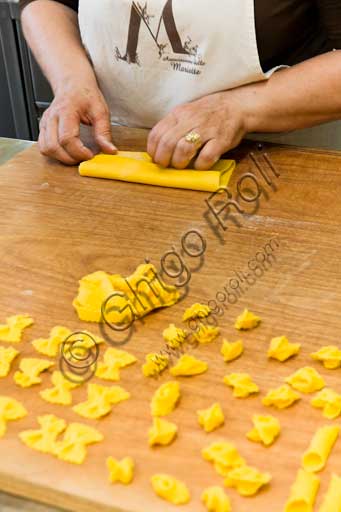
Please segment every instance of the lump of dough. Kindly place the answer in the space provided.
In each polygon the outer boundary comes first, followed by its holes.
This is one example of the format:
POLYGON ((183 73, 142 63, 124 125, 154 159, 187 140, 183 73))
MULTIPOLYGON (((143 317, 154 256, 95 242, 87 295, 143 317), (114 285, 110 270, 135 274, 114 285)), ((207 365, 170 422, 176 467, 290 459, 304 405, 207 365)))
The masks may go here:
POLYGON ((72 396, 71 391, 80 385, 72 382, 65 378, 63 374, 58 371, 54 371, 51 377, 51 381, 54 387, 44 389, 39 393, 42 398, 46 401, 50 403, 61 405, 72 405, 72 396))
POLYGON ((169 445, 174 439, 177 433, 177 426, 173 423, 157 417, 153 417, 153 426, 150 428, 148 433, 149 437, 149 446, 160 445, 169 445))
POLYGON ((96 429, 87 425, 80 423, 70 423, 65 430, 62 440, 55 443, 54 450, 54 454, 61 460, 75 464, 82 464, 86 458, 87 452, 87 445, 98 443, 104 439, 103 435, 96 429))
POLYGON ((166 342, 167 345, 173 348, 178 348, 185 340, 187 336, 187 332, 184 330, 176 327, 175 324, 170 324, 163 332, 163 337, 166 342))
POLYGON ((156 474, 151 477, 151 483, 154 490, 157 495, 167 501, 175 505, 187 504, 190 500, 190 493, 186 485, 173 477, 169 475, 165 474, 156 474))
POLYGON ((219 327, 212 326, 208 325, 205 325, 201 323, 198 328, 193 334, 194 338, 200 343, 202 344, 206 344, 211 342, 215 340, 219 335, 220 331, 219 327))
POLYGON ((55 454, 57 436, 64 431, 66 427, 66 421, 51 414, 47 415, 39 416, 37 420, 41 428, 36 430, 26 430, 19 433, 19 437, 24 444, 31 448, 44 453, 55 454))
POLYGON ((294 356, 298 354, 301 348, 301 344, 297 343, 290 343, 288 339, 284 336, 279 336, 281 337, 276 337, 271 340, 269 349, 267 354, 268 358, 272 358, 277 360, 283 362, 294 356))
POLYGON ((19 367, 19 371, 15 372, 14 376, 14 380, 17 385, 24 388, 29 387, 36 384, 39 384, 43 381, 39 375, 43 372, 47 370, 55 364, 50 361, 42 359, 36 358, 23 358, 20 362, 19 367))
POLYGON ((223 356, 225 362, 230 362, 236 359, 242 355, 244 351, 244 347, 243 342, 239 340, 235 342, 228 342, 227 340, 223 339, 223 343, 221 349, 221 353, 223 356))
POLYGON ((208 446, 201 451, 203 459, 213 463, 215 469, 219 475, 226 477, 231 469, 233 469, 245 465, 245 461, 240 455, 236 447, 232 442, 215 442, 208 446))
POLYGON ((116 458, 109 456, 106 461, 107 467, 109 471, 109 481, 112 483, 116 483, 118 482, 127 485, 131 483, 133 479, 134 475, 134 460, 130 457, 125 457, 120 460, 114 459, 116 458))
POLYGON ((252 496, 256 494, 263 486, 268 484, 271 480, 271 475, 268 473, 261 473, 258 469, 251 467, 245 465, 234 469, 230 471, 224 481, 224 485, 228 487, 235 488, 241 496, 252 496))
POLYGON ((305 367, 298 370, 292 375, 284 380, 289 384, 295 389, 301 392, 306 393, 312 393, 320 390, 325 387, 325 382, 323 378, 314 368, 309 367, 305 367))
POLYGON ((332 346, 323 346, 320 350, 316 352, 311 354, 312 359, 319 361, 321 361, 326 369, 337 369, 341 367, 341 350, 336 346, 330 345, 332 346))
POLYGON ((0 346, 0 378, 5 377, 9 374, 11 367, 11 365, 15 358, 19 355, 19 351, 18 351, 12 347, 5 348, 0 346))
POLYGON ((283 385, 278 388, 269 391, 267 395, 262 400, 263 405, 268 406, 273 406, 279 409, 284 409, 289 407, 297 401, 301 399, 300 395, 294 391, 287 385, 283 385))
POLYGON ((111 386, 111 387, 90 383, 88 386, 88 399, 84 402, 78 404, 73 407, 74 412, 86 418, 97 419, 102 417, 110 413, 113 405, 130 398, 130 393, 121 387, 119 386, 111 386))
POLYGON ((151 353, 146 355, 146 363, 143 365, 142 370, 144 376, 148 377, 157 375, 161 373, 168 367, 169 363, 169 359, 168 355, 159 353, 151 353))
POLYGON ((170 374, 173 376, 192 376, 201 374, 207 371, 208 367, 207 363, 187 354, 183 354, 179 359, 176 365, 170 369, 170 374))
POLYGON ((7 424, 8 421, 14 421, 22 418, 27 415, 27 411, 21 403, 14 399, 10 397, 4 396, 0 396, 0 438, 4 436, 6 432, 7 424))
POLYGON ((323 409, 323 416, 329 419, 335 419, 340 416, 341 412, 341 395, 329 388, 325 388, 318 393, 311 401, 312 407, 323 409))
POLYGON ((16 315, 6 318, 6 324, 0 324, 0 341, 15 343, 20 342, 22 338, 23 331, 28 327, 32 325, 34 321, 29 315, 25 314, 26 315, 16 315))
POLYGON ((108 348, 103 355, 103 360, 97 363, 97 367, 95 375, 99 378, 106 380, 112 381, 116 381, 120 380, 120 369, 133 364, 137 361, 137 358, 128 352, 114 348, 108 348))
POLYGON ((152 416, 165 416, 172 412, 176 406, 179 400, 180 396, 180 386, 178 382, 174 381, 170 381, 161 385, 155 392, 152 399, 151 404, 151 412, 152 416))
POLYGON ((223 425, 225 420, 223 411, 219 403, 215 403, 207 409, 203 410, 198 410, 197 412, 199 424, 201 425, 206 432, 210 432, 214 430, 223 425))
POLYGON ((289 498, 285 506, 284 512, 313 512, 313 509, 320 484, 320 480, 317 476, 302 469, 300 469, 297 474, 294 484, 292 485, 289 498))
POLYGON ((247 438, 252 441, 262 443, 266 446, 270 446, 275 440, 279 436, 281 428, 280 423, 278 419, 270 415, 266 416, 258 415, 254 415, 252 419, 254 426, 254 428, 247 434, 247 438))
POLYGON ((231 507, 231 503, 229 498, 224 491, 222 487, 216 486, 212 486, 205 489, 202 494, 201 497, 202 502, 206 505, 208 512, 230 512, 232 511, 231 507))
POLYGON ((247 309, 245 309, 242 314, 237 317, 235 324, 235 328, 239 330, 250 330, 258 326, 261 321, 261 318, 255 315, 247 309))
POLYGON ((199 303, 195 303, 183 313, 183 322, 198 318, 204 318, 208 316, 211 312, 211 308, 206 305, 201 304, 199 303))
POLYGON ((224 377, 223 382, 227 385, 233 388, 233 396, 237 398, 244 398, 248 397, 252 394, 258 393, 259 389, 258 385, 254 383, 250 375, 246 373, 233 373, 224 377))

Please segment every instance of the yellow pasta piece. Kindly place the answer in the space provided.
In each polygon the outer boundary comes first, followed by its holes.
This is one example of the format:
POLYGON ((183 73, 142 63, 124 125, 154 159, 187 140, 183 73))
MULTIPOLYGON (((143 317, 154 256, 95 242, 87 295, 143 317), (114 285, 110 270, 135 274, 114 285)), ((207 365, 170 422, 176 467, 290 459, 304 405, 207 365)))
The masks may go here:
POLYGON ((72 401, 72 396, 71 391, 79 386, 79 384, 73 383, 64 377, 62 373, 58 371, 54 371, 51 377, 51 381, 54 387, 48 388, 39 392, 40 396, 46 401, 50 403, 62 405, 71 405, 72 401))
POLYGON ((227 385, 233 388, 233 396, 237 398, 244 398, 248 397, 252 394, 259 393, 259 388, 257 384, 255 384, 249 374, 245 373, 233 373, 224 377, 223 382, 227 385))
POLYGON ((180 346, 185 340, 187 336, 187 332, 184 330, 176 327, 175 324, 170 324, 163 332, 163 337, 166 342, 167 345, 173 348, 176 348, 180 346))
POLYGON ((289 407, 297 401, 301 399, 300 395, 294 391, 287 385, 283 385, 278 388, 271 390, 268 393, 262 400, 263 405, 268 406, 273 406, 279 409, 284 409, 289 407))
POLYGON ((180 398, 180 386, 178 382, 174 381, 170 381, 161 385, 155 392, 152 399, 151 404, 151 412, 152 416, 165 416, 172 412, 176 406, 180 398))
POLYGON ((258 469, 244 465, 236 468, 230 471, 224 481, 224 485, 228 487, 235 488, 241 496, 252 496, 256 494, 263 486, 268 484, 271 480, 271 475, 268 473, 261 473, 258 469))
POLYGON ((284 512, 313 512, 313 509, 320 484, 320 479, 315 475, 302 469, 300 469, 297 474, 296 480, 292 486, 289 498, 285 506, 284 512))
POLYGON ((268 416, 254 415, 253 420, 254 428, 247 434, 247 438, 252 441, 262 443, 266 446, 270 446, 276 439, 279 435, 281 430, 280 423, 278 419, 272 416, 268 416))
POLYGON ((88 399, 84 402, 80 403, 73 407, 73 410, 78 414, 86 418, 98 419, 110 413, 112 409, 112 405, 128 399, 130 398, 130 393, 121 387, 119 386, 111 386, 111 387, 90 383, 88 386, 88 399))
POLYGON ((341 478, 334 473, 331 478, 329 486, 323 502, 318 512, 340 512, 341 508, 341 478))
POLYGON ((43 372, 47 370, 55 364, 50 361, 42 359, 34 358, 23 358, 20 362, 19 367, 19 371, 15 372, 14 376, 14 380, 16 384, 24 388, 29 387, 36 384, 39 384, 43 381, 39 375, 43 372))
POLYGON ((103 440, 103 435, 96 429, 87 425, 79 423, 70 423, 66 429, 62 440, 55 443, 54 450, 54 454, 61 460, 75 464, 82 464, 86 458, 87 452, 86 445, 97 443, 103 440))
POLYGON ((261 321, 261 318, 255 315, 247 309, 245 309, 242 314, 237 317, 235 324, 235 328, 239 330, 250 330, 258 326, 261 321))
POLYGON ((323 347, 317 352, 311 354, 312 359, 319 361, 321 361, 326 369, 337 369, 341 367, 341 350, 336 346, 330 345, 332 346, 327 346, 323 347))
POLYGON ((240 455, 236 447, 233 443, 229 442, 215 442, 202 450, 202 455, 203 459, 213 463, 214 467, 218 474, 225 477, 228 475, 230 470, 241 466, 245 465, 245 461, 240 455))
POLYGON ((220 331, 219 327, 212 326, 208 325, 200 324, 198 328, 193 334, 194 338, 200 343, 202 344, 206 344, 211 342, 215 340, 219 335, 220 331))
POLYGON ((318 429, 312 440, 308 449, 304 454, 302 460, 302 465, 305 470, 311 472, 320 472, 325 466, 332 449, 339 435, 340 430, 340 426, 325 426, 318 429))
POLYGON ((137 358, 128 352, 114 348, 108 348, 103 355, 103 361, 100 361, 97 363, 96 376, 105 380, 116 381, 120 380, 120 369, 135 363, 137 360, 137 358))
POLYGON ((301 344, 297 343, 290 343, 288 339, 284 336, 279 336, 281 337, 276 337, 271 340, 269 349, 267 354, 269 358, 275 359, 281 362, 283 362, 294 356, 298 354, 301 348, 301 344))
POLYGON ((6 318, 6 324, 0 324, 0 341, 16 343, 21 341, 23 332, 25 329, 33 324, 33 319, 29 315, 25 314, 26 315, 16 315, 6 318))
POLYGON ((65 430, 66 426, 66 421, 51 414, 49 415, 38 416, 37 421, 41 428, 36 430, 27 430, 19 433, 19 437, 24 444, 31 448, 44 453, 55 454, 56 446, 56 440, 59 434, 65 430))
POLYGON ((216 486, 212 486, 205 489, 202 494, 201 497, 202 502, 206 505, 208 512, 231 512, 231 503, 229 498, 224 491, 222 487, 216 486))
POLYGON ((156 474, 151 477, 151 483, 155 493, 160 497, 169 502, 175 505, 187 504, 190 500, 190 493, 186 485, 173 477, 169 475, 165 474, 156 474))
POLYGON ((300 369, 290 376, 284 380, 289 383, 293 388, 301 392, 306 393, 312 393, 320 390, 325 387, 325 382, 323 378, 314 368, 309 367, 305 367, 300 369))
POLYGON ((208 367, 207 363, 187 354, 183 354, 179 359, 176 365, 170 369, 170 374, 173 376, 192 376, 201 374, 207 371, 208 367))
POLYGON ((20 351, 18 351, 12 347, 5 348, 0 346, 0 378, 2 377, 6 377, 9 373, 11 368, 11 364, 18 355, 20 351))
POLYGON ((340 416, 341 412, 341 395, 337 393, 333 390, 329 388, 325 388, 316 395, 311 401, 312 407, 323 409, 323 416, 329 419, 335 419, 340 416))
POLYGON ((223 425, 225 420, 223 411, 219 403, 215 403, 207 409, 203 410, 198 410, 197 412, 199 424, 201 425, 206 432, 210 432, 214 430, 223 425))
POLYGON ((195 303, 189 308, 184 312, 182 320, 185 322, 193 319, 200 318, 204 318, 208 316, 211 312, 211 308, 210 308, 206 305, 204 305, 199 303, 195 303))
POLYGON ((177 433, 177 426, 173 423, 157 417, 153 417, 153 426, 149 430, 149 446, 160 445, 169 445, 174 439, 177 433))
POLYGON ((241 356, 242 355, 244 351, 244 347, 243 342, 239 340, 235 342, 228 342, 228 341, 224 339, 223 342, 221 349, 221 354, 223 355, 224 359, 225 362, 229 362, 234 360, 241 356))
POLYGON ((146 355, 146 362, 142 368, 143 375, 147 377, 159 374, 163 372, 167 368, 169 364, 169 357, 165 354, 151 353, 146 355))
POLYGON ((15 399, 5 396, 0 396, 0 438, 4 436, 6 432, 7 424, 8 421, 14 421, 22 418, 26 416, 27 412, 23 405, 15 399))
POLYGON ((127 485, 131 483, 133 479, 134 475, 134 460, 130 457, 124 457, 121 461, 109 456, 106 461, 107 467, 109 471, 109 481, 112 483, 116 483, 118 482, 127 485))
MULTIPOLYGON (((37 351, 41 354, 50 357, 55 357, 59 354, 61 345, 67 340, 71 334, 73 334, 71 330, 62 326, 56 326, 51 329, 48 338, 39 338, 33 341, 32 344, 37 351)), ((86 349, 93 348, 94 343, 99 344, 103 343, 104 340, 97 336, 87 331, 82 330, 82 331, 74 335, 70 339, 70 344, 64 348, 63 352, 67 356, 67 349, 71 350, 74 354, 78 347, 81 349, 86 349)))
POLYGON ((73 304, 81 320, 92 322, 103 322, 101 307, 107 301, 107 311, 104 311, 106 321, 118 325, 125 325, 130 324, 136 319, 144 316, 157 308, 172 306, 180 299, 180 293, 176 287, 163 283, 157 274, 156 268, 151 264, 143 264, 138 266, 133 274, 125 278, 120 275, 109 275, 101 270, 83 277, 79 283, 78 296, 74 299, 73 304))

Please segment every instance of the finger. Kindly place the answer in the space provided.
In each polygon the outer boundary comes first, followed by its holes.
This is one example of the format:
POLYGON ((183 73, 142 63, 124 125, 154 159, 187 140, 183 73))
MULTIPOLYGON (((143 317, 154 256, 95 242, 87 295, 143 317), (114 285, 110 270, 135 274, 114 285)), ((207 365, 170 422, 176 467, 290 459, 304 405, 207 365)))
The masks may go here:
POLYGON ((42 154, 49 157, 53 158, 67 165, 76 165, 77 161, 75 160, 60 146, 58 138, 58 127, 59 119, 55 116, 46 121, 45 128, 42 129, 40 133, 41 149, 42 154))
MULTIPOLYGON (((173 128, 166 132, 159 141, 154 160, 155 162, 165 167, 169 167, 173 159, 173 155, 178 143, 192 130, 193 126, 191 120, 186 121, 188 122, 177 125, 173 128)), ((196 153, 200 146, 189 142, 190 146, 186 146, 186 150, 191 152, 193 157, 196 153)))
POLYGON ((112 138, 110 119, 109 112, 104 108, 100 108, 92 113, 91 119, 94 133, 94 137, 101 151, 107 154, 113 154, 117 152, 117 149, 113 143, 112 138))
POLYGON ((147 147, 147 151, 155 162, 155 157, 158 146, 161 139, 166 132, 175 127, 177 123, 176 119, 174 115, 170 114, 163 119, 158 123, 156 124, 149 134, 148 139, 147 147))
POLYGON ((193 132, 200 135, 200 141, 195 143, 186 141, 186 136, 181 138, 178 142, 176 146, 173 154, 171 163, 172 167, 179 169, 184 169, 188 166, 195 155, 199 152, 201 147, 214 137, 214 131, 212 130, 197 129, 195 128, 193 132))
POLYGON ((230 148, 225 142, 218 139, 213 139, 208 141, 199 154, 195 162, 195 169, 200 170, 207 170, 211 169, 214 165, 220 159, 221 155, 225 153, 230 148))
POLYGON ((78 162, 91 159, 93 155, 92 151, 85 146, 80 139, 80 120, 78 115, 75 113, 60 117, 58 127, 58 138, 60 146, 66 151, 71 158, 78 162))

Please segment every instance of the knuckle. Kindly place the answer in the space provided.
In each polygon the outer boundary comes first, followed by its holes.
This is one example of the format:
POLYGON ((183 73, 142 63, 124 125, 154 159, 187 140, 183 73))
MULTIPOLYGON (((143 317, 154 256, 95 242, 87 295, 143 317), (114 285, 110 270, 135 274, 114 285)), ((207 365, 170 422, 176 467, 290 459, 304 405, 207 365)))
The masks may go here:
POLYGON ((168 138, 166 139, 162 139, 160 145, 161 150, 168 152, 172 151, 174 147, 174 141, 168 138))
POLYGON ((45 147, 46 155, 53 155, 53 154, 57 153, 58 149, 58 145, 54 143, 48 142, 47 143, 45 147))
POLYGON ((62 146, 66 146, 67 145, 72 141, 73 137, 70 133, 64 133, 66 134, 61 134, 59 141, 62 146))
POLYGON ((178 144, 178 147, 180 152, 183 156, 191 158, 195 153, 196 150, 195 149, 193 145, 189 144, 186 140, 182 139, 181 139, 178 144))

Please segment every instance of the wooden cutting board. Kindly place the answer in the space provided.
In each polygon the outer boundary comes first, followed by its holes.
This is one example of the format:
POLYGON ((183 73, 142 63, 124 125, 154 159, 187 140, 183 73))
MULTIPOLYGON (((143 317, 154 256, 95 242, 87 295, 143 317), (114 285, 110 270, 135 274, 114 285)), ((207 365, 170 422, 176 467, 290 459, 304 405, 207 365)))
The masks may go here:
MULTIPOLYGON (((169 309, 161 310, 136 324, 134 334, 125 348, 139 357, 139 364, 122 371, 121 385, 131 392, 132 399, 114 407, 112 414, 100 421, 83 421, 101 430, 106 440, 89 448, 87 461, 80 468, 28 449, 18 440, 18 432, 35 427, 37 414, 53 413, 73 422, 82 419, 69 408, 49 405, 39 397, 38 391, 50 384, 48 374, 44 374, 42 386, 24 390, 14 387, 13 376, 19 361, 15 363, 10 376, 0 381, 0 394, 13 396, 24 403, 30 413, 24 420, 9 423, 7 435, 0 441, 0 489, 75 511, 103 510, 134 512, 172 511, 176 508, 154 496, 149 479, 156 472, 167 472, 186 482, 192 493, 192 502, 182 510, 199 512, 205 510, 199 499, 205 486, 223 483, 210 464, 200 458, 201 449, 215 440, 232 440, 250 464, 271 472, 273 479, 271 485, 254 498, 246 499, 227 489, 235 512, 281 511, 300 464, 300 458, 317 428, 326 423, 319 411, 311 408, 309 395, 289 410, 278 412, 263 408, 260 400, 268 390, 281 384, 286 376, 308 363, 315 367, 325 376, 328 385, 341 392, 340 370, 328 371, 309 359, 309 354, 324 344, 340 343, 341 258, 341 153, 274 146, 265 148, 280 177, 271 177, 272 187, 266 183, 250 158, 250 151, 258 152, 254 143, 243 146, 232 154, 239 162, 230 187, 233 198, 237 197, 237 183, 246 172, 256 175, 262 190, 257 204, 239 200, 246 213, 226 220, 227 231, 211 228, 218 223, 206 211, 208 194, 78 177, 77 168, 68 168, 43 158, 36 147, 27 150, 0 168, 0 318, 25 311, 34 317, 35 325, 26 331, 23 342, 19 346, 22 356, 34 355, 30 341, 48 334, 51 327, 60 323, 74 330, 88 328, 99 335, 98 325, 90 326, 79 321, 71 304, 82 276, 97 270, 128 275, 147 257, 159 270, 161 257, 174 246, 179 252, 182 236, 191 229, 198 229, 208 244, 202 262, 183 254, 184 263, 192 271, 187 293, 182 302, 169 309), (182 398, 179 406, 169 417, 179 426, 179 437, 171 446, 155 449, 148 448, 147 432, 151 422, 149 404, 154 390, 171 377, 166 373, 159 381, 143 378, 140 367, 146 354, 164 348, 161 332, 171 321, 180 325, 183 309, 197 301, 206 302, 214 298, 237 272, 246 271, 249 261, 266 250, 266 244, 276 237, 279 241, 272 262, 252 284, 242 283, 240 296, 235 304, 227 304, 219 320, 222 336, 230 340, 243 339, 247 349, 242 358, 227 366, 220 355, 221 340, 194 350, 195 355, 209 363, 209 371, 204 375, 187 379, 181 378, 182 398), (280 419, 283 431, 278 441, 269 450, 248 441, 244 435, 251 429, 251 416, 255 413, 272 413, 280 419), (116 457, 131 456, 136 460, 136 478, 130 487, 108 484, 105 460, 110 454, 116 457), (222 384, 222 377, 231 371, 248 371, 262 388, 259 396, 243 400, 234 399, 230 389, 222 384), (266 360, 266 351, 271 338, 283 334, 303 346, 300 356, 284 364, 266 360), (225 426, 207 435, 197 424, 196 410, 208 407, 215 401, 220 401, 226 417, 225 426), (247 306, 263 318, 262 325, 253 332, 238 334, 233 327, 234 318, 247 306)), ((145 133, 119 129, 114 135, 120 148, 142 150, 145 144, 145 133)), ((341 443, 340 439, 323 474, 319 503, 333 472, 341 474, 341 443)), ((86 389, 82 387, 74 392, 74 403, 85 399, 86 389)), ((254 194, 255 182, 244 178, 242 192, 245 197, 247 184, 254 194)))

